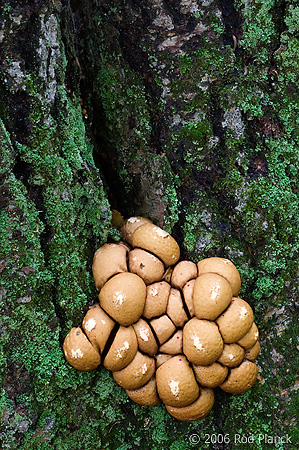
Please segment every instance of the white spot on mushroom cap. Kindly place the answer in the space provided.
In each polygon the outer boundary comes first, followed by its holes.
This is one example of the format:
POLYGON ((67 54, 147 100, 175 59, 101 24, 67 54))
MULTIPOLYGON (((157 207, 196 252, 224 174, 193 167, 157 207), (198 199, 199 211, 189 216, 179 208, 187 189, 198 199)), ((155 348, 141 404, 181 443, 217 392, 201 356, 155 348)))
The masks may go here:
POLYGON ((242 306, 240 308, 240 319, 245 319, 248 313, 248 311, 246 307, 242 306))
POLYGON ((83 356, 83 351, 82 353, 81 349, 75 349, 77 350, 72 349, 71 352, 73 358, 82 358, 83 356))
POLYGON ((124 341, 124 343, 123 347, 119 348, 117 351, 116 356, 117 358, 121 358, 123 357, 122 353, 129 349, 130 345, 129 345, 128 341, 124 341))
POLYGON ((169 234, 169 233, 162 229, 158 227, 154 229, 155 233, 164 238, 170 235, 169 234))
POLYGON ((116 291, 113 296, 113 300, 116 304, 118 306, 122 305, 123 301, 125 300, 126 296, 123 292, 117 291, 116 291))
POLYGON ((156 286, 149 289, 151 290, 149 291, 152 296, 156 296, 158 293, 158 289, 156 286))
POLYGON ((148 341, 149 339, 149 330, 145 328, 140 328, 139 332, 140 338, 144 341, 148 341))
POLYGON ((101 322, 104 326, 106 323, 107 322, 103 319, 101 319, 101 322))
POLYGON ((234 359, 234 355, 232 353, 228 355, 228 357, 230 360, 234 359))
POLYGON ((215 300, 220 293, 220 287, 218 283, 215 283, 215 284, 211 290, 211 299, 214 300, 215 300))
POLYGON ((134 217, 132 217, 128 219, 127 222, 131 223, 135 223, 140 221, 141 219, 134 217))
POLYGON ((204 348, 198 336, 196 334, 192 336, 193 342, 195 347, 199 350, 204 350, 204 348))
POLYGON ((258 331, 257 333, 256 331, 254 335, 256 339, 257 339, 259 335, 258 331))
POLYGON ((179 381, 172 380, 168 382, 170 389, 173 395, 177 397, 179 394, 179 381))
POLYGON ((95 319, 92 318, 88 320, 85 324, 85 326, 86 330, 90 332, 91 331, 94 329, 97 323, 95 319))
POLYGON ((147 372, 148 368, 146 363, 144 363, 141 368, 142 375, 143 374, 145 374, 147 372))

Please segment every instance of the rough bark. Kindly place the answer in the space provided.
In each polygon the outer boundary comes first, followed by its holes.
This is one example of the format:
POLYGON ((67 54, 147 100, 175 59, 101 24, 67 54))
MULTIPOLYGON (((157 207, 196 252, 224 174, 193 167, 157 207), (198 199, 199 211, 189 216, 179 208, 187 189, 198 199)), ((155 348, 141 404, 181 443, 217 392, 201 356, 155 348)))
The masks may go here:
POLYGON ((293 450, 299 442, 297 427, 298 397, 298 219, 299 99, 298 95, 299 9, 295 1, 269 0, 218 0, 76 1, 9 0, 1 2, 0 57, 1 76, 0 255, 1 286, 0 291, 0 371, 2 379, 0 410, 2 448, 17 449, 181 449, 194 447, 219 449, 276 448, 293 450), (234 397, 218 391, 214 409, 206 419, 192 424, 180 423, 170 417, 162 406, 147 408, 132 404, 105 369, 90 373, 76 372, 64 360, 60 345, 71 326, 80 324, 88 305, 97 299, 90 271, 93 251, 107 240, 117 239, 118 233, 110 224, 113 207, 126 216, 133 214, 147 215, 174 235, 180 244, 183 257, 194 260, 213 255, 229 257, 240 270, 243 282, 241 296, 252 305, 261 334, 262 351, 258 361, 260 381, 246 394, 234 397), (276 436, 276 447, 268 441, 258 439, 259 435, 276 436), (200 436, 201 444, 191 438, 194 434, 200 436), (288 443, 278 442, 288 434, 288 443), (245 443, 253 435, 254 444, 245 443))

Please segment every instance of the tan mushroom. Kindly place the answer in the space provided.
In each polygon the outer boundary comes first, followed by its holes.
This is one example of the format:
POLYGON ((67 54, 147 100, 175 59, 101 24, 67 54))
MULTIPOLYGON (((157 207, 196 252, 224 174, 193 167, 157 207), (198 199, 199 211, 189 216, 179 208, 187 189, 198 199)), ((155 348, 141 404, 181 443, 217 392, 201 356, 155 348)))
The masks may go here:
POLYGON ((133 247, 138 247, 147 250, 157 256, 163 261, 166 266, 174 265, 178 260, 180 256, 180 249, 177 243, 173 237, 168 233, 157 226, 153 224, 144 224, 137 228, 133 234, 132 243, 133 247))
POLYGON ((111 345, 107 354, 103 362, 104 366, 109 370, 114 371, 118 371, 124 368, 132 361, 136 354, 138 347, 136 335, 132 326, 126 327, 120 326, 111 345))
POLYGON ((160 367, 163 363, 167 361, 173 357, 173 355, 166 354, 160 353, 156 355, 155 354, 156 364, 156 368, 160 367))
POLYGON ((99 291, 109 278, 118 273, 127 272, 127 259, 126 261, 127 249, 122 245, 116 244, 110 243, 112 244, 105 244, 96 251, 94 255, 92 267, 93 276, 95 283, 96 289, 99 291))
POLYGON ((238 297, 234 297, 230 305, 223 314, 222 314, 217 318, 216 322, 219 328, 221 334, 225 343, 233 343, 239 341, 250 329, 253 323, 254 317, 253 312, 249 304, 240 298, 238 297))
POLYGON ((169 355, 174 355, 181 354, 182 352, 183 334, 182 330, 178 330, 173 336, 162 345, 160 346, 159 351, 163 353, 165 353, 169 355))
POLYGON ((138 320, 142 314, 144 308, 146 295, 146 285, 140 277, 134 274, 128 272, 126 273, 121 273, 116 275, 106 282, 99 294, 99 299, 101 307, 115 320, 120 324, 124 326, 130 325, 138 320))
POLYGON ((86 335, 91 343, 100 350, 100 353, 102 353, 109 337, 113 328, 115 323, 103 310, 99 305, 94 305, 89 309, 84 318, 82 323, 82 327, 86 335))
POLYGON ((183 326, 188 320, 187 314, 186 313, 184 309, 183 303, 180 292, 179 290, 172 288, 171 288, 166 312, 169 317, 175 325, 177 327, 183 327, 183 326))
POLYGON ((153 356, 157 353, 158 347, 158 345, 154 336, 152 330, 150 326, 145 320, 141 319, 139 319, 133 326, 134 329, 137 337, 139 350, 151 356, 153 356))
POLYGON ((197 267, 195 263, 194 263, 190 261, 184 260, 176 264, 173 270, 171 278, 171 285, 175 288, 182 289, 187 282, 192 279, 195 279, 197 276, 197 267))
POLYGON ((191 318, 192 317, 193 317, 195 313, 194 311, 193 294, 194 287, 195 283, 195 279, 193 279, 186 283, 184 287, 183 288, 183 292, 184 300, 189 312, 191 318))
POLYGON ((200 385, 212 388, 216 387, 223 383, 227 376, 228 372, 228 368, 222 365, 217 362, 215 362, 208 366, 203 366, 193 365, 193 369, 197 380, 200 385))
POLYGON ((152 358, 137 351, 137 352, 133 360, 123 369, 112 373, 116 383, 125 389, 132 390, 137 389, 146 384, 154 374, 155 370, 155 360, 152 358))
POLYGON ((149 319, 163 315, 166 311, 169 296, 171 287, 167 282, 161 281, 147 286, 147 292, 144 310, 142 315, 146 318, 149 319))
POLYGON ((131 217, 126 220, 120 229, 121 234, 123 237, 128 243, 132 245, 132 237, 135 230, 140 226, 146 224, 151 223, 153 222, 149 219, 144 217, 136 216, 135 217, 131 217))
POLYGON ((194 373, 185 356, 181 355, 177 355, 165 362, 157 369, 156 374, 157 389, 160 398, 166 405, 178 407, 183 407, 191 404, 198 398, 199 392, 199 387, 195 378, 194 373))
POLYGON ((223 349, 223 341, 218 329, 217 325, 213 322, 206 320, 202 320, 194 317, 187 322, 183 329, 183 351, 190 362, 196 365, 210 365, 218 359, 222 353, 223 349))
POLYGON ((193 421, 201 419, 207 416, 211 410, 213 406, 215 397, 213 389, 205 387, 201 387, 199 395, 197 399, 191 404, 185 407, 175 407, 166 405, 167 411, 175 418, 182 421, 193 421))
POLYGON ((193 299, 194 309, 196 317, 200 319, 215 320, 229 305, 232 299, 232 290, 228 281, 223 277, 215 273, 204 273, 195 279, 193 294, 193 299))
POLYGON ((238 342, 238 344, 242 346, 245 350, 248 350, 254 346, 257 341, 259 336, 259 332, 256 323, 255 325, 254 321, 250 329, 238 342))
POLYGON ((144 250, 136 248, 129 252, 129 271, 137 275, 142 278, 144 282, 148 285, 158 281, 162 280, 164 273, 164 265, 161 260, 154 255, 144 250))
POLYGON ((95 347, 90 343, 85 335, 82 330, 78 327, 73 327, 70 331, 66 337, 63 344, 63 349, 65 357, 69 364, 76 369, 82 371, 89 371, 93 370, 98 367, 101 362, 101 357, 99 353, 95 347))
POLYGON ((151 319, 150 324, 153 329, 158 340, 160 345, 161 345, 169 339, 171 335, 175 332, 176 328, 172 321, 170 319, 167 315, 163 315, 156 319, 151 319))
POLYGON ((244 358, 245 352, 243 348, 236 343, 231 343, 233 344, 225 344, 222 353, 218 359, 218 362, 228 367, 235 367, 239 365, 242 361, 244 358))
POLYGON ((253 347, 245 352, 245 358, 251 361, 254 361, 256 359, 260 352, 260 344, 258 340, 253 347))
POLYGON ((198 262, 197 267, 198 265, 198 275, 209 272, 218 274, 222 276, 227 279, 231 286, 233 296, 237 296, 240 290, 241 286, 241 280, 240 275, 236 267, 230 260, 223 258, 216 257, 207 258, 202 260, 198 262))
POLYGON ((152 377, 145 385, 137 389, 133 390, 126 390, 126 392, 130 399, 136 403, 145 406, 152 406, 157 404, 161 402, 157 394, 156 381, 155 377, 152 377))
POLYGON ((234 394, 238 394, 243 393, 250 389, 254 384, 257 378, 258 370, 256 364, 248 360, 244 360, 238 367, 232 368, 229 375, 227 379, 224 383, 220 385, 221 389, 229 393, 234 394))

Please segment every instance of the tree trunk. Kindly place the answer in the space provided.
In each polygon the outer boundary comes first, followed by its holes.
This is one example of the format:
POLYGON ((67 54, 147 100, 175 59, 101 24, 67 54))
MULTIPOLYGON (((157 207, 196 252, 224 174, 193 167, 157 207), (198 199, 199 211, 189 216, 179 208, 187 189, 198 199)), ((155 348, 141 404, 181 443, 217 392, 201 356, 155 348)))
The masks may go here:
POLYGON ((285 442, 280 448, 293 450, 299 442, 296 419, 298 391, 298 219, 299 99, 298 95, 299 9, 295 1, 273 0, 204 0, 113 0, 28 0, 20 1, 8 0, 1 3, 1 103, 0 286, 0 372, 3 380, 0 407, 2 448, 13 449, 185 449, 189 448, 246 449, 254 439, 253 448, 274 448, 273 442, 285 442), (240 270, 242 281, 241 296, 252 305, 261 335, 262 352, 258 360, 259 380, 247 394, 233 396, 217 391, 215 406, 207 418, 196 423, 180 423, 170 417, 162 406, 147 408, 133 404, 104 368, 87 374, 75 371, 64 360, 61 345, 70 327, 80 324, 88 306, 97 300, 91 273, 92 254, 101 245, 120 236, 111 223, 111 209, 116 209, 124 216, 145 215, 174 235, 181 247, 182 257, 196 261, 204 257, 217 255, 231 259, 240 270))

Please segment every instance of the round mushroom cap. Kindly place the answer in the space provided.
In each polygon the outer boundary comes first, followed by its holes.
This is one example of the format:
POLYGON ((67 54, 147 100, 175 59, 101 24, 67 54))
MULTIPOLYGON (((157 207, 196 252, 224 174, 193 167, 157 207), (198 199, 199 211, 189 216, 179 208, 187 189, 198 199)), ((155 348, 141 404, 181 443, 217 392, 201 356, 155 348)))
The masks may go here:
POLYGON ((176 328, 172 321, 170 319, 166 314, 158 318, 150 320, 150 324, 155 333, 160 345, 161 345, 168 340, 171 335, 175 332, 176 328))
POLYGON ((66 337, 63 344, 63 349, 65 357, 69 364, 76 369, 82 371, 89 371, 93 370, 97 368, 101 362, 101 357, 99 353, 95 347, 91 344, 83 332, 80 327, 73 327, 70 331, 66 337))
POLYGON ((190 261, 184 260, 176 264, 173 270, 171 278, 171 285, 176 288, 181 289, 184 287, 184 286, 188 281, 197 277, 197 268, 196 264, 190 261))
POLYGON ((236 343, 231 343, 233 344, 225 344, 222 353, 218 359, 218 362, 226 366, 231 367, 235 367, 239 365, 242 361, 244 359, 245 351, 243 348, 236 343))
POLYGON ((137 389, 133 390, 126 390, 126 392, 130 399, 134 402, 141 405, 146 406, 152 406, 157 404, 161 402, 157 394, 156 381, 155 377, 152 377, 145 385, 137 389))
POLYGON ((207 258, 199 261, 197 265, 198 269, 198 275, 209 272, 216 273, 222 276, 227 279, 231 286, 232 290, 232 295, 237 296, 240 290, 241 286, 241 280, 240 275, 236 267, 230 260, 223 258, 216 257, 207 258))
POLYGON ((248 350, 254 346, 257 341, 259 337, 259 331, 254 321, 250 329, 238 342, 238 344, 242 346, 245 350, 248 350))
POLYGON ((147 286, 147 292, 144 310, 143 312, 143 316, 148 319, 159 316, 165 314, 166 310, 171 287, 166 281, 161 281, 147 286))
POLYGON ((175 325, 177 327, 183 327, 183 326, 188 320, 187 314, 186 314, 180 292, 179 290, 172 288, 171 288, 166 312, 169 317, 175 325))
POLYGON ((180 254, 180 249, 177 243, 173 237, 168 233, 157 226, 153 224, 144 224, 136 229, 133 235, 132 243, 133 247, 138 247, 147 250, 152 253, 159 257, 164 263, 167 266, 173 265, 179 260, 180 254))
POLYGON ((216 322, 219 328, 221 334, 225 343, 233 343, 239 341, 250 329, 253 323, 254 317, 253 312, 249 304, 240 298, 238 297, 234 297, 231 302, 230 306, 217 318, 216 322))
POLYGON ((222 353, 224 344, 220 333, 216 324, 210 321, 199 319, 194 317, 187 322, 183 329, 183 351, 190 362, 196 365, 210 365, 218 359, 222 353))
POLYGON ((99 294, 99 299, 101 307, 115 320, 121 325, 126 326, 130 325, 138 320, 142 314, 144 308, 146 295, 146 286, 143 280, 135 274, 127 272, 125 273, 121 273, 116 275, 105 283, 99 294))
POLYGON ((167 361, 173 357, 173 355, 158 353, 160 354, 155 355, 156 363, 156 368, 160 367, 163 363, 167 361))
POLYGON ((195 378, 194 373, 185 356, 181 355, 177 355, 165 362, 157 369, 156 374, 157 389, 160 399, 167 405, 179 407, 183 407, 191 404, 198 398, 199 392, 199 387, 195 378))
POLYGON ((200 385, 212 388, 216 387, 223 383, 227 376, 228 372, 228 368, 218 363, 219 362, 215 362, 208 366, 199 366, 193 365, 193 369, 197 380, 200 385))
POLYGON ((84 318, 82 323, 82 327, 85 333, 89 340, 94 346, 100 350, 100 353, 102 353, 115 323, 103 310, 99 305, 93 305, 87 312, 84 318))
POLYGON ((118 371, 124 368, 132 361, 136 354, 138 347, 136 335, 132 326, 126 327, 120 326, 118 330, 107 354, 103 362, 104 366, 109 370, 114 371, 118 371))
POLYGON ((132 245, 132 237, 135 230, 142 225, 153 222, 149 219, 145 217, 136 216, 134 217, 127 218, 120 229, 121 234, 126 241, 130 244, 132 245))
POLYGON ((129 252, 129 271, 136 274, 142 278, 147 285, 162 280, 164 273, 164 265, 161 260, 154 255, 144 250, 136 248, 129 252))
POLYGON ((239 366, 230 370, 230 373, 227 379, 224 383, 220 385, 221 389, 229 393, 234 394, 238 394, 243 393, 250 389, 254 384, 257 378, 258 370, 256 364, 248 360, 244 360, 239 366))
POLYGON ((155 362, 154 358, 152 358, 137 351, 137 352, 133 360, 123 369, 119 371, 112 372, 114 380, 118 384, 125 389, 132 390, 137 389, 146 384, 149 380, 154 374, 155 370, 155 362))
POLYGON ((251 361, 254 361, 256 359, 260 352, 260 344, 258 340, 253 347, 245 352, 245 358, 251 361))
POLYGON ((194 309, 196 317, 200 319, 215 320, 229 305, 232 299, 232 290, 228 281, 223 277, 215 273, 204 273, 196 278, 193 293, 193 299, 194 309))
POLYGON ((150 326, 145 320, 141 319, 139 319, 133 326, 135 332, 137 337, 138 345, 139 350, 151 356, 153 356, 157 353, 158 347, 158 345, 154 336, 152 330, 150 326))
POLYGON ((182 352, 183 334, 182 330, 178 330, 172 337, 161 346, 160 345, 159 351, 170 355, 174 355, 181 354, 182 352))
POLYGON ((197 399, 191 404, 185 407, 174 407, 166 405, 167 411, 175 418, 182 421, 193 421, 201 419, 207 416, 211 410, 213 406, 215 397, 213 389, 206 387, 201 387, 199 395, 197 399))
POLYGON ((186 283, 184 287, 183 288, 183 294, 186 306, 187 306, 190 316, 191 317, 193 317, 195 313, 194 311, 193 294, 194 287, 195 283, 195 279, 193 279, 186 283))
POLYGON ((93 258, 92 271, 95 284, 97 290, 100 290, 109 278, 118 273, 127 272, 127 260, 126 262, 127 249, 122 245, 116 244, 110 243, 112 244, 105 244, 96 251, 93 258))

